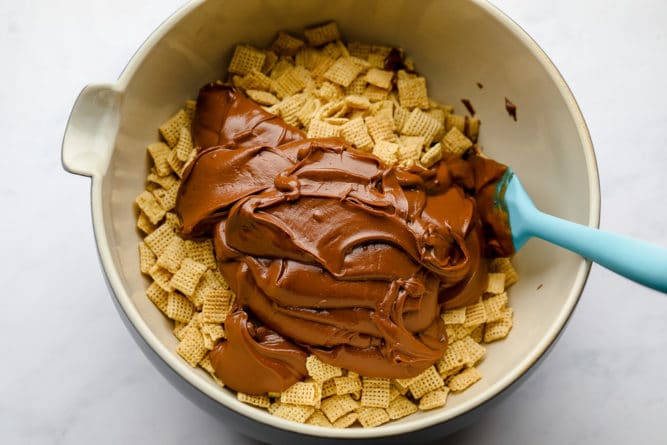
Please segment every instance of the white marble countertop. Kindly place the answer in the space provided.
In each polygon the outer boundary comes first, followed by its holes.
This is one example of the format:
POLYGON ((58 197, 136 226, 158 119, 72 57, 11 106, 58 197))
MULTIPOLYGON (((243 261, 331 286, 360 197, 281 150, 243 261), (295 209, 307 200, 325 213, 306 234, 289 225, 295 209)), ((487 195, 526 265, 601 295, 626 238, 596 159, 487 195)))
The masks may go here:
MULTIPOLYGON (((96 254, 89 212, 89 179, 66 174, 60 166, 60 143, 66 120, 76 95, 87 82, 114 80, 141 43, 183 0, 41 2, 0 2, 0 52, 3 62, 0 89, 0 125, 3 150, 0 156, 0 281, 3 293, 0 305, 0 349, 3 364, 0 374, 0 443, 202 443, 253 443, 188 402, 152 368, 123 327, 107 292, 96 254), (92 339, 96 348, 84 347, 81 338, 92 339)), ((589 126, 598 157, 602 191, 602 227, 667 246, 667 130, 667 3, 660 0, 576 0, 550 1, 494 0, 496 4, 521 25, 545 49, 572 88, 589 126)), ((667 297, 639 286, 594 265, 580 304, 555 350, 521 388, 475 424, 447 439, 448 443, 475 444, 648 444, 667 443, 667 387, 664 376, 667 365, 667 297)))

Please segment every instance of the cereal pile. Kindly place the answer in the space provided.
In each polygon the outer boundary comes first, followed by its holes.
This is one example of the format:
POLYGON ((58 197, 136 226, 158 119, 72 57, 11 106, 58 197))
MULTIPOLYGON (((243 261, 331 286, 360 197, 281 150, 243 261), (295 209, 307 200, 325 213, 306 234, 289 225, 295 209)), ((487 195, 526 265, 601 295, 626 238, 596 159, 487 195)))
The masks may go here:
POLYGON ((439 104, 428 97, 426 79, 415 73, 412 61, 403 58, 400 51, 389 47, 353 42, 346 46, 342 43, 335 22, 323 26, 304 31, 307 43, 284 32, 280 33, 269 50, 264 51, 245 45, 237 46, 228 69, 233 85, 244 92, 249 97, 290 124, 303 129, 309 138, 339 136, 344 138, 359 149, 373 154, 388 164, 407 167, 418 163, 427 168, 439 160, 444 152, 463 154, 477 139, 480 122, 478 118, 454 114, 452 106, 439 104), (390 63, 398 70, 388 70, 390 63))
MULTIPOLYGON (((237 46, 228 69, 233 85, 267 110, 306 132, 309 138, 341 136, 361 150, 371 153, 390 165, 431 167, 446 153, 461 155, 475 145, 479 128, 478 118, 454 114, 452 106, 439 104, 428 97, 426 79, 415 72, 413 64, 396 49, 360 43, 342 44, 336 23, 328 24, 305 30, 305 41, 281 31, 269 49, 262 50, 246 45, 237 46)), ((444 406, 449 392, 461 392, 482 378, 475 366, 484 358, 486 350, 482 344, 505 338, 512 327, 512 314, 506 289, 517 281, 517 275, 507 257, 492 260, 487 289, 476 304, 442 313, 449 345, 443 357, 420 375, 409 379, 387 379, 367 377, 329 365, 312 356, 307 359, 308 378, 283 392, 260 395, 237 394, 238 400, 267 410, 276 416, 298 422, 328 427, 377 426, 416 412, 444 406)), ((147 177, 147 188, 135 200, 140 210, 136 226, 146 235, 139 246, 141 272, 153 280, 145 294, 174 324, 173 334, 181 341, 176 350, 192 367, 199 366, 208 371, 217 384, 224 385, 215 375, 208 354, 225 335, 224 321, 234 304, 235 296, 218 270, 211 239, 185 240, 178 235, 180 221, 174 211, 180 180, 186 166, 196 155, 190 131, 196 103, 190 101, 159 128, 163 141, 147 146, 153 164, 147 177)))

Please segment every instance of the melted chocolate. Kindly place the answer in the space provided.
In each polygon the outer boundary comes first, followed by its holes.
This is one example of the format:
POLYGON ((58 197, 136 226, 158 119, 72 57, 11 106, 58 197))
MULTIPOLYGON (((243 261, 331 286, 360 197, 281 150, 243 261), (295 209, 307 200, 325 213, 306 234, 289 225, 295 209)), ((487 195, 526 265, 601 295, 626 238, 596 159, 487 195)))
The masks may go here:
POLYGON ((239 94, 231 87, 218 83, 211 83, 204 86, 199 92, 192 132, 195 146, 202 149, 213 146, 232 144, 239 148, 260 145, 275 146, 294 140, 302 139, 306 136, 299 129, 287 124, 278 117, 267 112, 250 100, 239 94))
POLYGON ((400 49, 396 48, 392 48, 384 60, 384 69, 390 71, 397 71, 401 69, 405 69, 404 58, 404 54, 400 49))
POLYGON ((202 90, 205 98, 214 93, 221 101, 198 101, 196 121, 203 116, 222 116, 214 107, 226 107, 225 119, 234 122, 235 128, 217 118, 207 126, 195 121, 195 129, 204 128, 226 144, 202 149, 185 173, 176 204, 185 236, 208 234, 214 237, 216 255, 221 271, 237 296, 237 306, 225 322, 227 338, 210 353, 215 372, 229 387, 249 394, 283 390, 304 376, 306 352, 314 354, 324 361, 369 376, 403 378, 415 376, 438 360, 448 345, 440 315, 442 307, 457 307, 475 302, 486 288, 488 257, 511 254, 513 248, 506 224, 492 209, 496 183, 506 169, 501 164, 473 155, 468 160, 447 156, 432 169, 388 167, 376 158, 356 151, 341 138, 305 139, 279 119, 261 119, 268 128, 235 144, 234 131, 243 132, 244 111, 256 129, 257 108, 230 88, 209 85, 202 90), (260 325, 248 322, 246 311, 251 311, 260 325), (488 204, 489 211, 478 208, 488 204))
MULTIPOLYGON (((396 48, 392 48, 384 60, 384 69, 390 71, 395 71, 404 70, 408 73, 413 74, 418 74, 417 71, 411 69, 406 66, 405 61, 405 56, 403 50, 396 48)), ((395 83, 397 80, 395 76, 392 81, 395 83)))
POLYGON ((306 353, 300 348, 264 326, 257 326, 248 320, 248 314, 244 311, 237 308, 226 317, 225 325, 227 336, 227 340, 218 344, 210 354, 212 364, 218 376, 229 386, 240 392, 259 394, 278 390, 282 391, 288 387, 285 382, 292 382, 301 380, 308 374, 305 365, 306 353), (243 372, 226 372, 233 369, 232 363, 243 363, 243 372))

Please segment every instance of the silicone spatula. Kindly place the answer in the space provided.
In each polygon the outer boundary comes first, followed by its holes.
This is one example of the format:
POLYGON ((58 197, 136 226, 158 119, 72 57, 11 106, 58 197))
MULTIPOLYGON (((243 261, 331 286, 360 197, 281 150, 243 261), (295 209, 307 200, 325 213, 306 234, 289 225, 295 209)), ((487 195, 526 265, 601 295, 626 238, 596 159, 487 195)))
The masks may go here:
POLYGON ((667 293, 667 249, 643 241, 578 224, 550 215, 538 210, 512 170, 508 168, 504 175, 497 185, 495 203, 499 210, 507 212, 514 246, 517 252, 531 237, 540 238, 574 252, 636 282, 660 291, 667 293))

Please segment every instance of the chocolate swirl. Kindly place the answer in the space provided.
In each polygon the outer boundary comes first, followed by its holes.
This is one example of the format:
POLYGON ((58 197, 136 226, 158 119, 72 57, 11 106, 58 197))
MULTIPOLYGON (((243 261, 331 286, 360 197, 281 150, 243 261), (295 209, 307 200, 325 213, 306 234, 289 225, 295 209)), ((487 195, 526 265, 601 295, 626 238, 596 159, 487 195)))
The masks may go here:
POLYGON ((265 128, 254 141, 253 136, 235 137, 244 131, 241 112, 245 106, 251 128, 256 128, 257 107, 231 90, 209 85, 200 94, 194 132, 197 136, 203 116, 222 115, 211 107, 222 106, 235 125, 221 123, 218 139, 227 145, 204 148, 186 171, 175 208, 182 220, 184 236, 212 234, 219 266, 237 297, 237 306, 224 324, 229 337, 210 354, 217 374, 231 388, 250 393, 282 390, 305 376, 304 360, 308 351, 324 361, 369 376, 403 378, 415 376, 441 358, 448 343, 440 314, 442 306, 460 306, 476 301, 487 284, 485 248, 508 249, 504 242, 487 243, 487 237, 496 240, 494 226, 481 218, 474 196, 487 194, 505 170, 500 164, 476 156, 470 160, 448 157, 431 169, 388 167, 376 158, 357 151, 340 138, 304 140, 278 118, 260 120, 265 128), (208 100, 211 93, 225 98, 223 102, 208 100))

